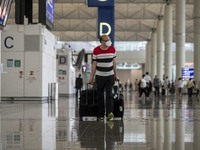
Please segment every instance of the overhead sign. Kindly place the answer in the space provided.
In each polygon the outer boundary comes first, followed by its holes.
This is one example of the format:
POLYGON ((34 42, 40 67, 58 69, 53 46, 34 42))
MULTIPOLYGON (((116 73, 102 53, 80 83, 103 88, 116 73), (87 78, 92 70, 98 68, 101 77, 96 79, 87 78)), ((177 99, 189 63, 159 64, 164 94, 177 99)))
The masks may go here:
POLYGON ((114 35, 115 27, 114 29, 115 22, 114 24, 115 19, 114 12, 114 0, 87 0, 86 2, 89 7, 98 7, 98 30, 97 37, 100 38, 100 36, 105 34, 110 36, 112 42, 114 45, 114 35))
POLYGON ((114 0, 87 0, 86 2, 89 7, 94 7, 107 6, 114 6, 114 0))
POLYGON ((110 36, 112 42, 114 43, 114 29, 115 31, 114 26, 114 7, 99 7, 98 10, 98 38, 102 35, 104 35, 105 34, 110 36))
POLYGON ((182 78, 186 79, 193 78, 194 78, 194 68, 190 67, 186 67, 182 68, 182 78))
POLYGON ((53 25, 54 21, 54 0, 46 0, 46 19, 48 19, 53 25))

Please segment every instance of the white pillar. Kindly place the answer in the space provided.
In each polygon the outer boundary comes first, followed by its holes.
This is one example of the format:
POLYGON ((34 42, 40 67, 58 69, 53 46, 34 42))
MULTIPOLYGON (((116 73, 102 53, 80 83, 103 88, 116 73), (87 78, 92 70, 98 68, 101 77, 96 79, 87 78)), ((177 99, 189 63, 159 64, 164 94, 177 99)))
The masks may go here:
POLYGON ((200 129, 199 131, 200 124, 200 120, 199 122, 200 117, 200 113, 199 108, 200 108, 199 104, 196 104, 195 108, 193 110, 193 116, 195 119, 193 122, 193 134, 194 132, 193 139, 193 150, 199 150, 200 146, 200 129))
POLYGON ((176 0, 176 79, 182 76, 182 69, 185 65, 185 0, 176 0))
POLYGON ((169 2, 167 5, 166 3, 165 10, 165 15, 164 20, 165 18, 164 22, 165 20, 164 29, 164 34, 165 32, 164 37, 165 47, 164 64, 164 73, 166 77, 167 75, 170 81, 172 78, 172 45, 173 33, 173 29, 172 18, 173 20, 172 11, 172 6, 169 2))
POLYGON ((176 111, 176 120, 175 131, 176 129, 175 135, 176 133, 175 138, 175 149, 178 150, 185 150, 185 144, 184 140, 185 134, 185 124, 183 120, 184 119, 183 116, 183 109, 179 109, 177 106, 176 111))
POLYGON ((145 68, 145 72, 150 72, 150 70, 151 64, 150 66, 151 62, 150 63, 151 59, 151 53, 150 42, 148 39, 147 43, 148 42, 146 45, 146 59, 145 68))
POLYGON ((157 149, 159 150, 163 150, 163 139, 164 137, 163 128, 164 130, 163 125, 163 109, 158 109, 157 112, 158 110, 159 114, 157 122, 157 149))
POLYGON ((145 133, 146 139, 147 147, 149 147, 149 145, 151 142, 151 136, 152 138, 151 131, 151 120, 152 122, 151 117, 149 114, 151 114, 151 109, 146 109, 147 126, 146 124, 145 128, 145 133))
POLYGON ((149 40, 148 45, 149 54, 148 52, 149 65, 148 63, 149 67, 149 70, 148 71, 151 76, 151 71, 152 73, 151 68, 152 68, 151 65, 152 60, 151 57, 152 50, 151 49, 152 42, 149 40))
POLYGON ((155 30, 156 29, 152 29, 152 33, 151 38, 152 39, 151 42, 151 77, 154 78, 154 77, 157 73, 157 69, 156 71, 157 67, 157 63, 156 65, 157 61, 157 52, 156 54, 157 48, 157 34, 155 30))
MULTIPOLYGON (((1 44, 2 42, 0 42, 0 101, 1 103, 1 75, 3 67, 2 65, 1 58, 1 46, 2 48, 1 44)), ((0 41, 1 41, 1 30, 0 32, 0 41)))
POLYGON ((162 16, 159 16, 158 19, 159 19, 157 25, 157 75, 160 80, 162 80, 163 76, 163 51, 164 53, 163 48, 164 48, 163 45, 163 23, 162 16))
POLYGON ((157 148, 157 132, 156 123, 156 119, 154 117, 154 111, 158 111, 156 109, 152 108, 151 111, 151 149, 153 149, 153 150, 157 148))
POLYGON ((170 110, 166 108, 164 110, 163 116, 164 114, 164 146, 163 144, 164 150, 171 150, 172 148, 171 136, 172 132, 172 127, 171 118, 169 112, 170 114, 170 110))
POLYGON ((199 10, 200 6, 200 1, 198 0, 194 0, 194 14, 193 12, 194 16, 194 71, 195 69, 194 76, 195 80, 198 84, 199 89, 200 87, 200 58, 199 60, 200 56, 200 41, 199 43, 200 39, 200 8, 199 10))

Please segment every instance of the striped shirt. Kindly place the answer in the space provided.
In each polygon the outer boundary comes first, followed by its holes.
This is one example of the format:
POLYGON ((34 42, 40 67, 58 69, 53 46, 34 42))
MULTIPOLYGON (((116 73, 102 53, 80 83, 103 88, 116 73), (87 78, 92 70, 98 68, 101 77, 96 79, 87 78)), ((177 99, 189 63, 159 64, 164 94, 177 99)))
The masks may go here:
POLYGON ((97 61, 96 71, 96 75, 103 76, 109 76, 114 74, 113 67, 113 60, 116 56, 116 52, 114 47, 113 46, 109 46, 107 50, 102 50, 99 45, 98 47, 95 48, 93 52, 93 56, 92 59, 93 61, 97 61))

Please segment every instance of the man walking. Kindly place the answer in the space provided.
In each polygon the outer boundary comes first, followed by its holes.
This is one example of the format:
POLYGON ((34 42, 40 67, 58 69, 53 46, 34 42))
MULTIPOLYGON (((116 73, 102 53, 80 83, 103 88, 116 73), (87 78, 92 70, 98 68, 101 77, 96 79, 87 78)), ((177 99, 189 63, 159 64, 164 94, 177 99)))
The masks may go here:
POLYGON ((116 53, 115 48, 111 45, 112 43, 110 37, 107 35, 103 35, 100 37, 100 41, 101 45, 98 46, 94 49, 93 54, 92 61, 93 59, 92 65, 92 69, 89 82, 94 82, 94 75, 97 88, 97 97, 99 113, 98 119, 103 121, 105 112, 106 112, 107 120, 109 120, 113 118, 114 117, 113 112, 113 107, 112 90, 114 83, 114 82, 117 78, 116 67, 116 63, 115 59, 116 57, 116 53), (106 109, 105 111, 104 100, 104 90, 106 93, 106 109))

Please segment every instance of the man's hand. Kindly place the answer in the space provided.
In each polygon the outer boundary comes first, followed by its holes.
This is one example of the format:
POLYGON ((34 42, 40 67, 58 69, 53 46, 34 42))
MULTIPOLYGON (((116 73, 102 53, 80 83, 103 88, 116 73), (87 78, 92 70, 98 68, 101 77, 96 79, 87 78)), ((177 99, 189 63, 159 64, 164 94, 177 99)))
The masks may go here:
POLYGON ((95 82, 94 77, 90 77, 89 82, 90 83, 94 83, 95 82))

